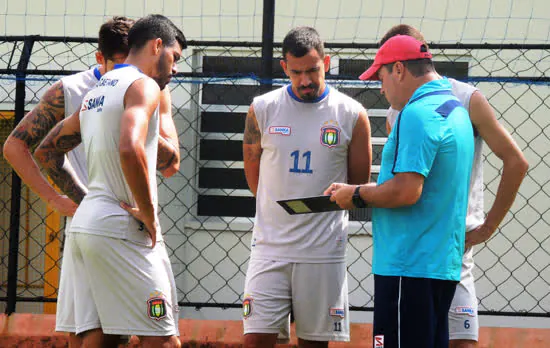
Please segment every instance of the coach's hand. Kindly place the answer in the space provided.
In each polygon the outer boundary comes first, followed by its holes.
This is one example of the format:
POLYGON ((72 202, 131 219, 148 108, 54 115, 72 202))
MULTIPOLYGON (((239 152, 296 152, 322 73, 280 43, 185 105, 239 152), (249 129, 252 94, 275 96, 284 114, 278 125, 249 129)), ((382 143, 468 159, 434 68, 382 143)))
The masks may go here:
POLYGON ((72 217, 75 213, 78 205, 67 196, 65 195, 59 195, 54 198, 48 201, 47 204, 62 215, 72 217))
POLYGON ((152 248, 154 248, 156 241, 157 232, 160 227, 158 220, 153 216, 153 218, 149 218, 138 208, 133 207, 124 202, 120 202, 120 206, 128 212, 135 218, 139 221, 142 222, 149 233, 152 240, 152 248))
POLYGON ((356 185, 350 185, 342 183, 333 183, 324 191, 324 195, 331 195, 330 200, 337 203, 342 209, 351 209, 355 208, 352 201, 352 198, 356 185))

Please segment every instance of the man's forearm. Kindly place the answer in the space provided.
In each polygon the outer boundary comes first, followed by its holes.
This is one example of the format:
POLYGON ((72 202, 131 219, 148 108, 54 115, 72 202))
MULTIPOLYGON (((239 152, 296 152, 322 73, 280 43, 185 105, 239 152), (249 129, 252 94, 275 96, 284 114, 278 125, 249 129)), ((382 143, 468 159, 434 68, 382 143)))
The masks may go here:
POLYGON ((179 166, 180 158, 179 149, 170 142, 161 136, 159 136, 158 148, 157 155, 157 170, 162 172, 172 167, 174 170, 174 172, 178 170, 179 166))
POLYGON ((46 177, 42 174, 39 166, 35 160, 26 143, 18 139, 9 139, 4 146, 4 157, 9 163, 24 183, 45 202, 48 202, 60 194, 51 186, 46 177))
MULTIPOLYGON (((149 176, 147 169, 147 160, 145 150, 142 146, 135 146, 133 148, 121 151, 120 156, 122 169, 137 206, 144 215, 152 221, 154 218, 154 207, 150 189, 149 176)), ((125 202, 129 204, 132 202, 125 202)))
POLYGON ((502 175, 494 202, 486 217, 485 224, 495 230, 500 224, 508 212, 514 201, 520 186, 527 172, 527 164, 523 161, 511 161, 513 162, 504 163, 502 175))
POLYGON ((422 192, 423 182, 412 174, 407 173, 408 177, 396 176, 380 185, 373 183, 362 185, 360 192, 362 199, 370 205, 375 207, 384 208, 396 208, 415 204, 418 200, 422 192))
POLYGON ((65 161, 65 154, 62 152, 53 152, 43 153, 37 152, 37 157, 53 182, 64 193, 76 203, 80 204, 87 192, 85 186, 81 183, 73 169, 68 162, 65 161))

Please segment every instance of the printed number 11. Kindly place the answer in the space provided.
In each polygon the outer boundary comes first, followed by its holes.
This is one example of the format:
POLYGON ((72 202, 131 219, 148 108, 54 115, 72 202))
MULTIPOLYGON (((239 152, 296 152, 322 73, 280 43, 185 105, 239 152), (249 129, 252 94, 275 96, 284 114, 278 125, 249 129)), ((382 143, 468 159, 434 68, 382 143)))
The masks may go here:
POLYGON ((303 156, 306 160, 305 168, 303 169, 299 169, 299 164, 300 152, 301 151, 297 150, 293 152, 289 155, 294 158, 293 167, 289 169, 289 172, 296 173, 310 173, 314 172, 310 169, 311 161, 311 151, 306 151, 308 152, 303 153, 302 158, 303 156))
POLYGON ((339 332, 341 332, 342 331, 341 322, 334 322, 334 331, 339 332))

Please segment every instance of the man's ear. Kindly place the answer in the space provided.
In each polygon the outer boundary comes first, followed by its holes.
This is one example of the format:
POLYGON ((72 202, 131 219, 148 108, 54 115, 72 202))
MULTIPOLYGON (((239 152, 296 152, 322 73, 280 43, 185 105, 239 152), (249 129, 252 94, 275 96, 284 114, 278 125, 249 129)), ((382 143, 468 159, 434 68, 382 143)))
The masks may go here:
POLYGON ((153 51, 154 49, 154 55, 158 55, 162 51, 163 43, 162 39, 160 38, 158 38, 154 40, 153 51))
POLYGON ((100 65, 104 66, 105 64, 105 59, 102 53, 98 51, 95 54, 96 62, 100 65))
POLYGON ((324 65, 325 69, 325 73, 327 73, 329 71, 330 67, 330 55, 325 55, 324 59, 323 60, 324 65))
POLYGON ((283 70, 288 77, 289 75, 287 71, 287 64, 285 60, 283 59, 281 59, 280 62, 280 64, 283 70))
POLYGON ((399 61, 394 64, 393 69, 397 75, 397 77, 398 81, 402 81, 404 79, 405 75, 405 69, 406 71, 404 64, 400 61, 399 61))

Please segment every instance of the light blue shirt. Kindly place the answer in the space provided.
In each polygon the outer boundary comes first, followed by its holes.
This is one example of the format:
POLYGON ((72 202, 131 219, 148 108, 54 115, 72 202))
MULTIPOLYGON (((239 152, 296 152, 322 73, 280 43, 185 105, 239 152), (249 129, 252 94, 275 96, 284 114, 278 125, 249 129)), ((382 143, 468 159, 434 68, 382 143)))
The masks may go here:
POLYGON ((378 275, 441 279, 459 281, 464 249, 465 225, 470 176, 474 152, 473 128, 467 111, 452 94, 451 85, 447 79, 429 81, 417 89, 400 114, 383 150, 381 167, 378 181, 379 185, 393 178, 396 173, 412 172, 421 174, 424 178, 424 184, 420 198, 414 205, 397 208, 374 208, 373 213, 373 235, 374 239, 373 262, 373 273, 378 275))

